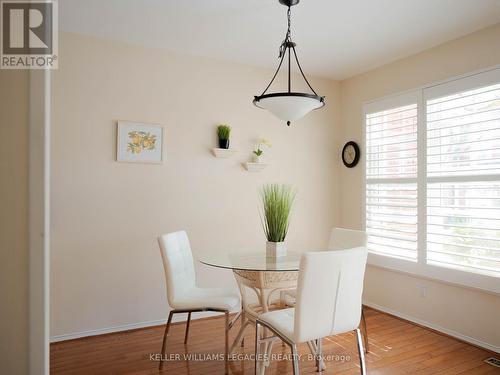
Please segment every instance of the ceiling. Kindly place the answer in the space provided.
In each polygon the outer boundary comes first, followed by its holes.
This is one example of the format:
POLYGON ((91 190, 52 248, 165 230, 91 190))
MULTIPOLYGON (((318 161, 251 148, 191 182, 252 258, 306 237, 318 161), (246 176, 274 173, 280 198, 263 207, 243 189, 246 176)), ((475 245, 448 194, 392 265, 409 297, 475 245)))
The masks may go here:
MULTIPOLYGON (((297 44, 297 52, 305 73, 341 80, 500 22, 500 0, 302 0, 299 5, 292 8, 292 38, 297 44)), ((163 48, 198 56, 202 56, 271 68, 276 66, 278 49, 286 31, 286 8, 274 0, 59 0, 59 21, 61 30, 113 39, 150 47, 163 48)))

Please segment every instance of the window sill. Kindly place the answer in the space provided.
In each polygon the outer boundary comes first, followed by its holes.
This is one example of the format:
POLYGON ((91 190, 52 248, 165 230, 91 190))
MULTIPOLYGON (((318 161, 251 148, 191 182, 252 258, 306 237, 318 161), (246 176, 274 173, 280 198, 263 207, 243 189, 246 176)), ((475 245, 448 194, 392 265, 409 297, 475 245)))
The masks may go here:
POLYGON ((380 254, 369 253, 368 258, 368 265, 410 275, 415 277, 438 281, 443 283, 477 290, 496 295, 500 295, 500 278, 491 276, 467 272, 455 269, 440 267, 432 265, 419 263, 415 261, 408 260, 379 255, 380 254))

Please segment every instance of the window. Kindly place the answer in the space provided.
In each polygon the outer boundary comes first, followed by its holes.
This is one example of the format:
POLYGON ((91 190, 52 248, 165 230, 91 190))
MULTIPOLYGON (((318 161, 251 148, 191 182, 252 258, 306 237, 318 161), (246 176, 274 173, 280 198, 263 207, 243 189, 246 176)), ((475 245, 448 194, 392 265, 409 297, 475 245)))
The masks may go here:
POLYGON ((500 68, 370 103, 365 106, 366 152, 366 196, 365 219, 370 257, 376 264, 393 266, 397 268, 500 292, 500 68))

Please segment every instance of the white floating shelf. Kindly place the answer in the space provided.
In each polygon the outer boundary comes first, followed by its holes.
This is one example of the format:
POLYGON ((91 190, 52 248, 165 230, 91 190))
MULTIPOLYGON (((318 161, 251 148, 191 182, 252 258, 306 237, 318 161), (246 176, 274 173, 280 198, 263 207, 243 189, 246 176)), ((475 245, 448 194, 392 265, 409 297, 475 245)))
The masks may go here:
POLYGON ((248 172, 257 172, 262 170, 268 166, 268 164, 264 163, 259 163, 248 162, 244 163, 244 165, 248 172))
POLYGON ((237 151, 233 149, 229 149, 213 148, 212 150, 215 157, 220 158, 228 158, 232 156, 233 154, 237 152, 237 151))

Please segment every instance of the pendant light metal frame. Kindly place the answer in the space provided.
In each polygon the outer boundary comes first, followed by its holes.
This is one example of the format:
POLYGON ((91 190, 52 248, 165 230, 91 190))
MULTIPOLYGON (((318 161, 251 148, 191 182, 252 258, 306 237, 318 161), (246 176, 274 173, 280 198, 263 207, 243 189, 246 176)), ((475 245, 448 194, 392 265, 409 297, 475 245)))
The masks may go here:
MULTIPOLYGON (((300 0, 279 0, 280 3, 288 7, 287 13, 288 27, 286 35, 284 40, 280 46, 279 56, 280 60, 278 67, 270 82, 260 96, 254 96, 253 104, 260 108, 259 101, 263 99, 275 97, 301 97, 315 99, 322 105, 315 109, 322 108, 325 104, 325 97, 318 95, 309 82, 306 77, 299 62, 295 48, 296 44, 291 39, 291 7, 298 4, 300 0), (280 70, 287 53, 288 53, 288 88, 287 92, 280 92, 265 94, 274 81, 280 70), (311 94, 299 92, 293 92, 291 86, 291 62, 292 51, 298 68, 304 80, 312 92, 311 94)), ((290 126, 290 121, 287 121, 287 125, 290 126)))

